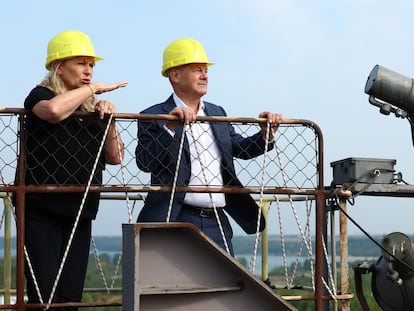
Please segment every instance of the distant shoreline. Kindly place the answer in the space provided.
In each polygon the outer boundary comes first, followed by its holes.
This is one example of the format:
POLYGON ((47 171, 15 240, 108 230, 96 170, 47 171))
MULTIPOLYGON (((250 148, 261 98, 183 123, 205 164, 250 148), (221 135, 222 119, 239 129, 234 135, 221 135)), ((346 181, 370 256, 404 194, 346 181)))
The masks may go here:
MULTIPOLYGON (((273 235, 268 237, 269 244, 269 248, 268 252, 270 256, 280 256, 284 253, 288 256, 297 256, 300 249, 302 248, 301 256, 306 256, 306 250, 302 242, 301 238, 296 235, 291 236, 287 235, 283 238, 285 242, 283 248, 280 240, 280 236, 273 235)), ((381 253, 380 249, 371 240, 364 236, 348 236, 348 257, 371 258, 379 257, 381 253)), ((107 253, 122 252, 122 236, 93 236, 95 243, 100 254, 107 253)), ((232 241, 235 253, 238 254, 249 254, 253 253, 255 241, 255 236, 235 236, 232 241)), ((11 246, 11 250, 15 252, 16 239, 13 236, 10 242, 11 246)), ((380 236, 372 236, 376 241, 381 242, 383 237, 382 235, 380 236)), ((4 249, 4 238, 0 240, 0 249, 4 249)), ((261 254, 261 245, 259 242, 257 253, 261 254)), ((337 239, 337 250, 339 253, 339 239, 337 239)), ((315 250, 314 242, 313 240, 312 250, 315 250)), ((409 237, 413 240, 412 236, 409 237)), ((3 255, 4 250, 1 254, 3 255)))

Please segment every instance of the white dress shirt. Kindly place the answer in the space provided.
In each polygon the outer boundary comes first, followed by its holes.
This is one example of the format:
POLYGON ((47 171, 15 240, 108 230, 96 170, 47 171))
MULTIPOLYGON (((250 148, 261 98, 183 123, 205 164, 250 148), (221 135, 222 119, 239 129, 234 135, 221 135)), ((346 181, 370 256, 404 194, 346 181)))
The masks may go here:
MULTIPOLYGON (((191 161, 191 173, 189 186, 210 186, 223 187, 223 182, 221 172, 221 154, 213 134, 210 123, 195 122, 189 126, 186 135, 189 145, 191 161)), ((220 207, 224 207, 226 203, 224 193, 202 193, 190 192, 185 194, 184 203, 195 206, 205 208, 220 207)), ((174 92, 173 97, 175 102, 178 107, 187 106, 174 92)), ((204 109, 204 103, 201 99, 197 116, 206 116, 204 109)))

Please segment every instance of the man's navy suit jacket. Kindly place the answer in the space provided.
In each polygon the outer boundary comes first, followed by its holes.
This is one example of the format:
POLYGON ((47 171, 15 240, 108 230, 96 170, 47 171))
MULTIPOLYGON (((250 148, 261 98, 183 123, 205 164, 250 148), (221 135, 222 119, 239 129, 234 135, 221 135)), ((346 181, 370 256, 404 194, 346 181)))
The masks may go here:
MULTIPOLYGON (((139 168, 144 171, 151 173, 151 185, 172 186, 173 184, 183 128, 182 126, 177 126, 173 137, 164 127, 165 121, 140 121, 138 123, 138 144, 136 148, 136 161, 139 168)), ((222 157, 222 173, 224 186, 243 187, 236 175, 233 158, 250 159, 264 153, 265 143, 260 132, 250 137, 244 137, 237 133, 229 122, 211 123, 212 130, 222 157)), ((247 234, 255 233, 257 229, 258 206, 252 197, 247 193, 242 194, 226 193, 226 211, 243 229, 247 234)), ((149 192, 138 218, 137 222, 166 222, 171 192, 156 192, 149 192)), ((185 136, 179 171, 176 186, 188 186, 190 175, 190 150, 185 136)), ((167 114, 176 107, 172 94, 165 102, 150 107, 140 113, 147 114, 167 114)), ((185 192, 175 192, 170 218, 172 222, 176 221, 181 209, 185 192)), ((222 107, 205 102, 205 115, 212 116, 226 116, 226 113, 222 107)), ((264 230, 265 222, 263 216, 261 216, 260 225, 260 231, 264 230)), ((269 148, 274 147, 270 143, 269 148)))

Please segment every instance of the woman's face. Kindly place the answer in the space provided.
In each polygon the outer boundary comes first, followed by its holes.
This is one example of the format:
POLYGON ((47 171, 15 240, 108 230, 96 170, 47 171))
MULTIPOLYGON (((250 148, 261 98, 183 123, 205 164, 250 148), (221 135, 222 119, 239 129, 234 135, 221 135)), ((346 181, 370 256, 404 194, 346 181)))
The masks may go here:
POLYGON ((74 89, 91 82, 93 74, 93 69, 95 65, 94 57, 83 56, 79 56, 65 60, 61 63, 57 69, 57 73, 60 77, 68 90, 74 89))

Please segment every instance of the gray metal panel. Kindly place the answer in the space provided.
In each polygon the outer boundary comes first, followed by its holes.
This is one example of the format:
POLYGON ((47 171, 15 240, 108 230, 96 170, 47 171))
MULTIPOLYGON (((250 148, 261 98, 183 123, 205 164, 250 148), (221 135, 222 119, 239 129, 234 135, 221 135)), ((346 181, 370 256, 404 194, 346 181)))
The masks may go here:
POLYGON ((279 310, 297 310, 276 294, 263 282, 213 242, 193 225, 181 223, 145 223, 140 224, 123 224, 123 310, 145 311, 160 310, 176 311, 199 310, 213 311, 235 310, 239 311, 248 310, 274 311, 279 310))

